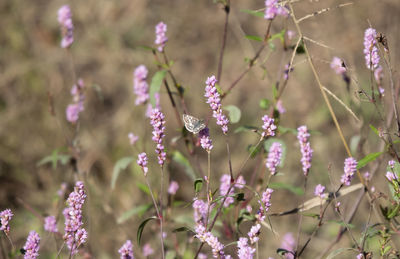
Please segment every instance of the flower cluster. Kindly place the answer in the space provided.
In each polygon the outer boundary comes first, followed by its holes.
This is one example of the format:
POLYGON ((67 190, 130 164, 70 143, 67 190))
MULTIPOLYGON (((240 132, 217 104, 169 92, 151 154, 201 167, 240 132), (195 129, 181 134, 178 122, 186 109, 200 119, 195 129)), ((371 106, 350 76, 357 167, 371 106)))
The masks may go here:
POLYGON ((68 206, 64 209, 63 214, 65 218, 64 239, 67 245, 70 250, 72 255, 76 254, 78 251, 78 247, 85 242, 87 238, 87 234, 86 230, 81 226, 83 225, 82 218, 82 207, 84 203, 86 196, 84 189, 83 181, 77 181, 73 192, 69 196, 67 200, 67 204, 68 206))
POLYGON ((209 130, 207 127, 203 129, 199 132, 200 143, 203 149, 204 149, 208 152, 210 152, 213 147, 211 137, 210 139, 209 130))
POLYGON ((76 123, 78 121, 79 117, 79 113, 83 111, 84 109, 83 103, 85 99, 85 97, 83 93, 84 88, 84 84, 82 79, 79 79, 77 83, 78 84, 74 84, 70 92, 73 97, 73 104, 69 104, 67 107, 66 112, 66 117, 68 121, 72 123, 76 123))
POLYGON ((365 32, 364 37, 364 53, 365 57, 366 65, 368 69, 373 70, 377 68, 379 63, 380 59, 377 46, 377 42, 376 40, 377 34, 376 30, 372 28, 368 28, 365 32))
POLYGON ((138 154, 138 158, 137 163, 142 169, 145 176, 147 175, 148 169, 147 165, 148 161, 147 155, 144 151, 143 153, 138 154))
POLYGON ((277 166, 280 164, 282 155, 282 147, 281 143, 277 142, 273 142, 269 150, 268 156, 266 162, 266 166, 269 170, 271 173, 271 175, 275 175, 277 172, 277 166))
POLYGON ((220 179, 221 184, 220 185, 220 195, 223 196, 227 195, 228 196, 225 201, 224 203, 224 207, 228 207, 230 204, 234 203, 234 199, 233 197, 229 197, 232 196, 234 193, 234 189, 237 188, 242 189, 246 183, 243 177, 241 176, 240 175, 236 181, 236 182, 232 188, 230 188, 231 186, 231 176, 227 174, 224 174, 220 179), (228 193, 229 190, 229 195, 228 193))
POLYGON ((350 185, 351 179, 352 181, 353 176, 357 169, 357 162, 354 158, 350 157, 346 159, 345 158, 344 167, 344 173, 341 178, 341 183, 347 185, 347 186, 350 185))
POLYGON ((238 250, 237 254, 239 259, 252 259, 254 254, 256 251, 256 249, 251 247, 248 243, 248 239, 244 237, 241 237, 237 243, 238 250))
POLYGON ((386 173, 386 177, 390 183, 391 182, 397 180, 397 175, 394 173, 389 171, 386 173))
POLYGON ((8 235, 10 230, 9 221, 12 219, 13 215, 12 211, 10 209, 6 209, 1 212, 0 213, 0 221, 1 225, 0 227, 0 231, 4 231, 6 235, 8 235))
POLYGON ((165 23, 161 22, 157 24, 155 28, 156 38, 155 43, 159 52, 162 52, 168 39, 165 34, 166 34, 167 29, 167 25, 165 23))
POLYGON ((128 239, 118 251, 120 254, 120 259, 134 259, 133 252, 133 246, 131 241, 129 240, 128 239))
POLYGON ((248 231, 248 235, 250 239, 250 243, 253 244, 257 243, 259 239, 260 232, 261 226, 258 222, 256 225, 252 226, 249 232, 248 231))
POLYGON ((31 231, 28 236, 27 239, 27 240, 23 248, 24 250, 24 259, 35 259, 38 257, 39 253, 39 248, 40 238, 38 234, 34 231, 31 231))
MULTIPOLYGON (((296 247, 296 242, 294 237, 292 233, 289 232, 284 235, 281 242, 281 248, 282 248, 288 251, 293 252, 295 252, 294 251, 296 247)), ((286 253, 285 256, 286 259, 293 259, 294 257, 295 256, 291 253, 286 253)))
POLYGON ((44 222, 45 220, 44 227, 45 231, 47 231, 53 233, 57 233, 58 231, 56 219, 54 216, 49 216, 44 219, 44 222))
POLYGON ((302 154, 301 163, 302 161, 304 175, 307 176, 310 168, 311 167, 311 163, 313 151, 311 148, 309 140, 310 135, 305 125, 298 127, 298 133, 297 138, 300 144, 300 149, 302 154))
POLYGON ((278 15, 286 17, 289 15, 289 12, 285 7, 278 4, 278 0, 266 0, 265 3, 265 8, 266 6, 264 17, 266 19, 271 20, 273 19, 278 15))
POLYGON ((286 110, 283 105, 282 100, 278 100, 276 104, 276 110, 280 113, 278 114, 282 114, 286 112, 286 110))
POLYGON ((150 245, 151 244, 147 243, 143 246, 142 252, 144 257, 147 257, 153 254, 154 254, 154 250, 153 249, 150 245))
POLYGON ((325 188, 326 187, 320 184, 319 184, 315 187, 314 194, 314 195, 320 197, 322 199, 324 199, 326 196, 326 194, 324 194, 325 188))
POLYGON ((135 69, 134 73, 133 82, 133 89, 134 93, 136 96, 135 105, 140 105, 146 103, 146 102, 149 98, 149 87, 147 82, 146 81, 148 73, 147 69, 144 65, 140 65, 135 69))
POLYGON ((232 258, 228 255, 225 255, 224 250, 223 252, 224 246, 223 244, 219 242, 218 238, 214 236, 211 232, 207 231, 205 227, 201 224, 197 224, 195 231, 196 235, 194 236, 197 238, 202 242, 204 242, 208 244, 212 249, 214 259, 215 258, 226 258, 224 259, 232 258))
POLYGON ((73 35, 73 31, 74 27, 72 21, 72 16, 71 11, 69 5, 63 5, 58 11, 58 22, 60 23, 62 32, 62 36, 61 47, 63 48, 67 48, 72 44, 74 40, 73 35))
POLYGON ((168 193, 171 195, 175 195, 178 189, 179 189, 179 185, 178 182, 174 181, 171 181, 171 182, 168 189, 168 193))
POLYGON ((271 198, 273 191, 273 189, 267 188, 262 194, 261 201, 258 201, 260 205, 259 211, 258 212, 256 216, 259 221, 264 221, 265 217, 265 211, 266 213, 269 209, 271 205, 271 198))
POLYGON ((330 67, 334 70, 336 74, 341 75, 345 73, 346 71, 346 67, 344 66, 344 62, 339 58, 334 56, 330 64, 330 67))
POLYGON ((162 143, 162 139, 164 138, 165 124, 165 118, 164 114, 158 109, 156 108, 152 110, 152 111, 150 119, 151 119, 151 124, 153 127, 153 135, 152 140, 157 144, 156 148, 156 152, 158 155, 158 163, 162 166, 163 166, 166 158, 166 154, 164 150, 164 147, 162 143))
POLYGON ((224 134, 227 134, 228 130, 228 126, 229 120, 222 112, 222 108, 220 94, 219 94, 215 85, 217 81, 214 75, 212 76, 207 78, 206 83, 205 93, 204 97, 208 98, 206 102, 209 104, 213 112, 213 117, 217 119, 217 125, 221 126, 222 130, 224 134))
POLYGON ((202 200, 200 199, 196 199, 193 203, 192 205, 194 210, 194 221, 197 222, 202 222, 206 220, 206 219, 208 208, 207 204, 202 200))
POLYGON ((128 135, 129 140, 131 145, 134 145, 137 141, 139 138, 138 136, 134 135, 134 133, 130 132, 128 135))
POLYGON ((263 130, 262 134, 261 134, 263 138, 270 136, 275 136, 275 131, 277 128, 277 127, 274 123, 274 119, 269 117, 268 115, 264 115, 262 118, 263 124, 262 128, 263 130))

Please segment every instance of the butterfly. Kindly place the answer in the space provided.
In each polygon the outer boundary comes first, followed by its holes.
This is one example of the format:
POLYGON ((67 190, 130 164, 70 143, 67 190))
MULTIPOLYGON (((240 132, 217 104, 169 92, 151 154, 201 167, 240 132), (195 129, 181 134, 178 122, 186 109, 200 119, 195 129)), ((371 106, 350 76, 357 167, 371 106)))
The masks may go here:
POLYGON ((187 114, 183 114, 183 119, 185 126, 185 127, 188 131, 193 133, 196 134, 207 126, 204 124, 204 120, 200 120, 200 119, 194 117, 187 114))

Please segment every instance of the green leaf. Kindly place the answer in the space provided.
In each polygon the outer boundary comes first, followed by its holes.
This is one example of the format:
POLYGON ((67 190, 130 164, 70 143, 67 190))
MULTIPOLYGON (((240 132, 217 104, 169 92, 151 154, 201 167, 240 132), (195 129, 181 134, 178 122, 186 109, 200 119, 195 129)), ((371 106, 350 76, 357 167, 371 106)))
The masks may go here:
POLYGON ((247 147, 247 151, 250 153, 250 157, 253 158, 259 153, 261 149, 261 145, 251 145, 251 144, 247 147))
POLYGON ((284 127, 282 126, 278 126, 278 131, 282 134, 291 133, 296 136, 297 136, 297 132, 298 133, 296 129, 284 127))
POLYGON ((234 133, 238 133, 246 131, 251 131, 253 132, 258 130, 258 128, 254 126, 246 125, 242 126, 241 126, 235 129, 234 133))
POLYGON ((152 79, 149 92, 151 106, 155 107, 155 99, 154 94, 160 91, 161 85, 166 75, 167 70, 162 70, 157 72, 156 72, 152 78, 152 79))
POLYGON ((284 38, 285 34, 286 31, 284 29, 282 30, 278 33, 273 34, 270 38, 269 41, 272 41, 278 38, 278 40, 279 38, 282 44, 284 42, 284 38))
POLYGON ((111 182, 111 189, 113 190, 115 187, 116 182, 121 171, 126 169, 134 159, 131 157, 124 157, 117 161, 114 167, 111 182))
POLYGON ((400 204, 397 204, 396 207, 395 206, 392 210, 391 208, 390 211, 387 216, 388 219, 390 219, 396 216, 397 216, 398 213, 400 208, 400 204))
POLYGON ((151 220, 154 220, 158 218, 154 216, 149 218, 148 218, 143 221, 139 226, 137 233, 137 241, 139 246, 140 246, 141 238, 145 225, 151 220))
POLYGON ((194 231, 187 227, 179 227, 181 228, 177 228, 171 231, 174 233, 183 232, 190 232, 194 234, 194 231))
MULTIPOLYGON (((350 251, 350 250, 354 251, 358 251, 352 248, 340 248, 338 249, 333 251, 328 255, 326 259, 331 259, 342 253, 346 251, 350 251)), ((341 256, 341 258, 345 258, 343 257, 341 256)))
POLYGON ((247 35, 244 37, 250 40, 259 41, 259 42, 263 41, 263 38, 258 36, 252 35, 247 35))
POLYGON ((136 182, 136 186, 142 191, 148 195, 151 196, 150 190, 149 189, 147 185, 139 182, 136 182))
POLYGON ((276 48, 275 44, 269 41, 268 43, 269 47, 273 52, 276 48))
POLYGON ((303 189, 302 188, 293 186, 285 183, 277 182, 273 182, 269 184, 269 188, 276 189, 284 189, 288 190, 293 193, 297 195, 303 195, 304 193, 303 189))
POLYGON ((194 183, 194 189, 196 193, 200 192, 202 188, 203 184, 203 179, 201 178, 199 178, 195 180, 194 183))
POLYGON ((52 164, 52 168, 55 169, 57 168, 57 165, 59 161, 62 165, 66 165, 72 156, 64 154, 59 154, 59 149, 54 149, 51 155, 45 157, 39 161, 36 165, 38 167, 39 167, 45 164, 50 163, 52 164))
POLYGON ((238 123, 241 117, 241 111, 237 106, 233 105, 228 105, 223 108, 229 112, 230 123, 238 123))
POLYGON ((357 165, 357 169, 360 169, 367 165, 369 162, 373 161, 377 158, 382 154, 384 153, 382 152, 377 152, 375 153, 371 153, 365 156, 365 157, 358 161, 357 165))
POLYGON ((140 217, 150 208, 152 207, 152 204, 144 204, 146 205, 141 205, 137 207, 131 209, 123 213, 117 220, 117 224, 120 224, 131 218, 132 216, 137 215, 140 217))
POLYGON ((369 124, 369 126, 374 133, 379 137, 379 132, 373 125, 369 124))
POLYGON ((254 16, 259 17, 264 17, 264 12, 260 11, 256 11, 247 9, 243 9, 239 11, 246 13, 247 13, 254 16))
POLYGON ((285 160, 286 156, 287 150, 286 144, 281 140, 276 138, 268 138, 264 143, 264 149, 269 152, 269 150, 271 146, 274 142, 279 142, 281 145, 282 150, 281 159, 279 166, 280 167, 282 168, 284 165, 285 160))
POLYGON ((259 103, 260 108, 265 109, 263 110, 268 110, 271 104, 271 101, 267 99, 261 99, 259 103))
POLYGON ((343 227, 353 228, 356 227, 352 224, 343 222, 344 221, 338 220, 327 220, 327 222, 334 223, 338 224, 343 227))
POLYGON ((172 154, 172 159, 183 167, 185 172, 193 182, 196 178, 196 175, 188 160, 183 154, 178 151, 174 151, 172 154))

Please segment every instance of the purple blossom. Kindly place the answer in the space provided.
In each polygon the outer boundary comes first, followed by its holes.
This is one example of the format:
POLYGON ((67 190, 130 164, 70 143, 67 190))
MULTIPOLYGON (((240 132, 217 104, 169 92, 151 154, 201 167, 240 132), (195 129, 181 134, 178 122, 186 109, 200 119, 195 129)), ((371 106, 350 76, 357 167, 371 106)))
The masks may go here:
POLYGON ((200 143, 203 149, 204 149, 208 152, 210 152, 213 147, 211 137, 210 139, 209 130, 207 126, 206 128, 202 129, 199 133, 200 143))
POLYGON ((148 73, 148 72, 147 68, 143 65, 139 65, 135 70, 134 72, 133 85, 134 94, 136 95, 135 105, 139 105, 143 104, 147 102, 149 98, 149 87, 146 81, 148 73))
POLYGON ((155 43, 159 52, 163 52, 163 50, 168 39, 166 36, 167 26, 165 23, 161 22, 157 24, 155 28, 156 38, 155 43))
POLYGON ((202 200, 200 199, 196 199, 193 203, 192 205, 194 210, 194 221, 197 222, 201 222, 205 220, 207 215, 208 207, 206 203, 202 200))
POLYGON ((223 244, 219 242, 218 238, 213 235, 212 233, 207 231, 205 227, 201 224, 197 224, 195 231, 196 235, 194 236, 197 238, 202 242, 204 242, 208 244, 212 249, 214 259, 215 258, 227 258, 224 253, 223 248, 224 250, 224 246, 223 244))
POLYGON ((290 67, 290 63, 289 63, 285 65, 284 73, 283 76, 284 80, 288 80, 289 78, 289 73, 293 71, 295 69, 292 67, 290 67))
POLYGON ((278 4, 278 0, 266 0, 265 3, 265 8, 266 6, 264 17, 266 19, 271 20, 273 19, 278 15, 286 17, 289 15, 289 12, 285 7, 278 4))
POLYGON ((268 115, 264 115, 262 118, 263 123, 262 130, 263 128, 262 137, 275 136, 275 131, 277 128, 275 124, 274 123, 274 119, 269 117, 268 115))
POLYGON ((390 182, 397 180, 397 175, 394 173, 389 171, 386 173, 386 177, 389 181, 390 182))
POLYGON ((204 95, 207 99, 206 104, 207 102, 210 106, 213 112, 213 116, 217 121, 217 125, 221 126, 221 128, 224 134, 227 134, 228 130, 228 126, 229 120, 222 112, 222 108, 220 95, 219 94, 215 85, 217 81, 214 75, 212 76, 207 78, 206 82, 205 95, 204 95))
POLYGON ((238 250, 237 254, 239 259, 252 259, 254 254, 256 251, 256 249, 249 246, 247 238, 241 237, 237 243, 238 250))
POLYGON ((266 213, 269 209, 271 205, 271 198, 273 191, 273 189, 268 188, 262 193, 261 200, 262 201, 258 201, 258 202, 260 206, 259 210, 256 216, 259 221, 264 221, 265 217, 265 211, 266 213))
POLYGON ((376 30, 372 28, 368 28, 365 32, 364 37, 364 52, 366 64, 367 68, 371 70, 378 68, 378 66, 380 59, 378 51, 376 38, 377 36, 376 30))
POLYGON ((344 64, 342 60, 341 59, 337 57, 333 57, 332 62, 331 60, 330 66, 335 72, 336 74, 341 75, 345 73, 346 71, 346 67, 342 64, 344 64))
POLYGON ((44 222, 45 220, 44 227, 45 231, 47 231, 53 233, 57 233, 58 231, 56 219, 54 216, 49 216, 44 219, 44 222))
POLYGON ((31 231, 28 236, 27 239, 27 240, 23 248, 25 251, 24 255, 24 259, 35 259, 38 257, 39 253, 39 248, 40 238, 38 234, 34 231, 31 231))
POLYGON ((76 123, 79 119, 79 115, 84 109, 83 103, 85 99, 85 97, 83 93, 84 87, 84 83, 82 79, 79 79, 77 83, 73 85, 70 92, 73 98, 73 104, 69 104, 67 107, 66 112, 66 117, 68 121, 72 123, 76 123))
POLYGON ((256 225, 252 226, 249 232, 248 231, 248 235, 250 239, 250 243, 253 244, 257 243, 258 242, 260 233, 261 225, 257 223, 256 225))
POLYGON ((207 259, 207 255, 203 253, 199 253, 198 258, 201 259, 207 259))
POLYGON ((365 172, 363 176, 366 181, 369 181, 371 178, 371 176, 369 172, 365 172))
POLYGON ((151 244, 147 243, 143 246, 143 248, 142 252, 144 257, 147 257, 153 254, 154 254, 154 250, 153 249, 150 245, 151 244))
POLYGON ((118 251, 120 254, 120 259, 134 259, 133 250, 133 246, 131 241, 129 240, 128 239, 118 251))
POLYGON ((356 258, 359 259, 364 259, 365 258, 363 254, 364 253, 359 253, 356 258))
POLYGON ((357 162, 354 158, 350 157, 348 159, 347 157, 344 163, 344 173, 341 178, 341 183, 347 185, 347 186, 350 185, 351 179, 352 181, 353 176, 357 169, 357 162))
POLYGON ((151 118, 150 116, 151 121, 152 122, 150 122, 153 127, 153 135, 152 139, 156 144, 156 152, 158 155, 158 163, 162 166, 163 166, 166 158, 166 154, 164 150, 164 147, 162 143, 162 139, 164 138, 165 124, 165 118, 164 114, 158 109, 156 108, 152 110, 151 118))
POLYGON ((179 185, 178 182, 174 181, 171 181, 171 182, 168 189, 168 193, 171 195, 175 195, 178 189, 179 189, 179 185))
POLYGON ((278 100, 276 104, 276 108, 280 115, 281 114, 282 114, 286 112, 286 110, 283 105, 281 100, 278 100))
POLYGON ((319 184, 315 187, 314 194, 314 195, 320 197, 322 199, 324 199, 326 196, 326 194, 324 194, 325 188, 326 187, 320 184, 319 184))
POLYGON ((0 227, 0 231, 4 231, 6 235, 8 235, 10 230, 9 221, 12 219, 13 215, 12 211, 10 209, 6 209, 0 212, 0 221, 1 225, 0 227))
POLYGON ((383 75, 383 68, 380 64, 375 70, 374 72, 374 76, 376 81, 379 87, 382 83, 383 75))
POLYGON ((385 89, 379 86, 378 89, 380 95, 383 96, 384 96, 385 89))
MULTIPOLYGON (((160 95, 157 91, 156 93, 154 93, 155 104, 154 108, 156 108, 160 110, 161 110, 160 101, 160 95)), ((148 103, 146 112, 145 116, 148 118, 152 117, 151 116, 152 111, 153 109, 153 105, 152 107, 151 103, 148 103)))
POLYGON ((139 138, 138 136, 134 135, 134 133, 130 132, 128 135, 129 140, 131 145, 134 145, 137 141, 139 138))
POLYGON ((309 140, 310 135, 305 125, 298 127, 298 133, 297 138, 300 144, 300 150, 302 154, 301 163, 302 161, 304 175, 307 176, 309 172, 310 166, 311 168, 311 163, 313 151, 311 148, 309 140))
POLYGON ((142 168, 144 175, 145 176, 147 175, 148 169, 147 165, 148 161, 147 155, 144 151, 142 154, 141 152, 138 156, 137 164, 142 168))
POLYGON ((64 209, 63 214, 65 218, 64 239, 67 245, 70 250, 72 255, 77 254, 79 246, 85 242, 87 238, 87 234, 86 230, 81 226, 83 225, 82 218, 82 207, 84 203, 86 196, 84 189, 83 181, 77 181, 73 192, 71 192, 67 200, 67 207, 64 209))
POLYGON ((224 203, 224 207, 228 207, 230 204, 234 203, 234 198, 229 196, 231 196, 234 194, 234 190, 235 188, 239 188, 239 189, 243 188, 246 183, 243 177, 241 176, 240 175, 235 184, 231 189, 230 187, 231 185, 231 176, 227 174, 224 174, 220 179, 220 195, 223 196, 228 196, 225 201, 224 203), (229 187, 230 189, 229 194, 228 193, 229 187))
POLYGON ((395 163, 395 161, 394 160, 390 160, 389 162, 388 160, 388 166, 392 169, 394 169, 395 163))
POLYGON ((296 32, 291 30, 288 30, 287 33, 286 32, 289 41, 293 39, 294 39, 295 35, 296 37, 296 32))
MULTIPOLYGON (((292 233, 291 232, 284 234, 281 244, 281 248, 282 248, 288 251, 294 252, 295 248, 295 246, 296 242, 292 233)), ((285 256, 286 259, 293 259, 294 257, 292 253, 286 253, 285 256)))
POLYGON ((278 142, 273 142, 269 150, 268 157, 267 156, 266 166, 269 170, 271 173, 271 175, 275 175, 277 172, 277 166, 280 164, 282 155, 282 147, 280 143, 278 142))
POLYGON ((69 5, 64 5, 58 9, 58 22, 60 23, 62 32, 62 36, 61 47, 63 48, 67 48, 72 44, 74 40, 73 35, 73 31, 74 27, 72 21, 72 14, 69 5))
POLYGON ((65 193, 67 188, 67 183, 63 182, 62 184, 61 182, 60 188, 57 192, 58 196, 62 198, 64 198, 65 193))

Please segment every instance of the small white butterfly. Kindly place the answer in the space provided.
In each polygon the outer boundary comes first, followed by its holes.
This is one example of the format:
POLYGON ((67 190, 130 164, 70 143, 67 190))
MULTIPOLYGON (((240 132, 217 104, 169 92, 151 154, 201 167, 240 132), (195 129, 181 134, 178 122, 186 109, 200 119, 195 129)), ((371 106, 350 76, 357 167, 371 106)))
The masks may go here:
POLYGON ((194 117, 187 114, 183 114, 183 120, 185 124, 185 127, 188 131, 193 133, 196 134, 207 126, 204 124, 204 120, 200 120, 200 119, 194 117))

